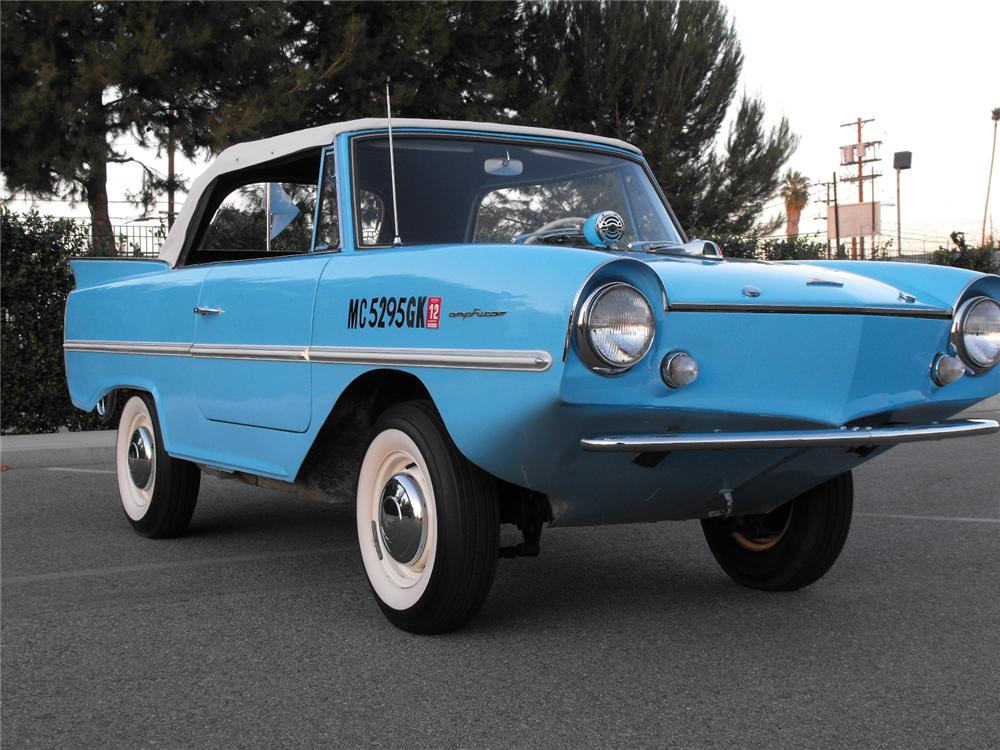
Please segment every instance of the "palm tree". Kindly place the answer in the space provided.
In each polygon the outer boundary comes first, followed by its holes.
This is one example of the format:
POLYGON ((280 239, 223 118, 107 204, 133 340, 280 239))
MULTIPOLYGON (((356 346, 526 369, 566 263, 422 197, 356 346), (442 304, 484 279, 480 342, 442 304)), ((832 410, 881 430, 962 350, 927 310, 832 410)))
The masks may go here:
POLYGON ((779 193, 785 204, 787 217, 786 237, 796 237, 799 233, 799 222, 802 211, 809 199, 809 180, 799 172, 789 170, 785 176, 779 193))
POLYGON ((986 234, 985 232, 989 201, 994 161, 996 149, 997 129, 998 121, 1000 121, 1000 108, 994 108, 991 113, 994 128, 993 141, 986 198, 986 204, 984 208, 984 216, 982 230, 981 245, 985 246, 986 242, 986 234))

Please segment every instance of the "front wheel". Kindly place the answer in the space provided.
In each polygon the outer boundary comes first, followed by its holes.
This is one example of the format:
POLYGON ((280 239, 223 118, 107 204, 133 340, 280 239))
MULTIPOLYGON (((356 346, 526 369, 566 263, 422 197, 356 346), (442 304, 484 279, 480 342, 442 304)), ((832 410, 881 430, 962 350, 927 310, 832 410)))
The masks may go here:
POLYGON ((499 549, 499 517, 495 484, 491 477, 467 461, 452 443, 437 412, 426 402, 416 401, 392 406, 377 421, 360 470, 357 497, 357 526, 359 546, 369 584, 384 615, 397 627, 410 632, 427 634, 447 632, 461 626, 475 615, 489 592, 497 565, 499 549))
POLYGON ((702 521, 703 531, 711 551, 722 568, 734 581, 748 587, 771 591, 789 591, 805 587, 822 577, 835 562, 847 538, 853 509, 853 485, 851 473, 847 472, 804 493, 769 513, 738 517, 706 519, 702 521))

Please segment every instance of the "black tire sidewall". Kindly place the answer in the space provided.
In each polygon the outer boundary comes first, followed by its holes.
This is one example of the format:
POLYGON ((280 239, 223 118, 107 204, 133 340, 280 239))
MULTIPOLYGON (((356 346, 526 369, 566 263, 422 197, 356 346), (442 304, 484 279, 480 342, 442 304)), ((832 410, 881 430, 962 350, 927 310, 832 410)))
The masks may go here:
POLYGON ((386 617, 398 627, 411 632, 430 633, 445 632, 463 624, 478 610, 493 581, 499 555, 499 516, 493 481, 458 453, 436 411, 428 402, 407 402, 389 408, 377 421, 368 443, 385 430, 397 429, 412 439, 423 459, 434 494, 437 540, 431 576, 418 602, 404 610, 395 609, 383 602, 369 582, 373 594, 386 617))
POLYGON ((789 591, 809 585, 826 573, 835 561, 846 541, 853 509, 853 482, 849 472, 832 479, 790 501, 792 509, 788 527, 779 541, 771 549, 760 551, 747 550, 733 538, 728 519, 707 519, 702 521, 703 530, 711 551, 725 572, 736 582, 749 587, 775 591, 789 591))

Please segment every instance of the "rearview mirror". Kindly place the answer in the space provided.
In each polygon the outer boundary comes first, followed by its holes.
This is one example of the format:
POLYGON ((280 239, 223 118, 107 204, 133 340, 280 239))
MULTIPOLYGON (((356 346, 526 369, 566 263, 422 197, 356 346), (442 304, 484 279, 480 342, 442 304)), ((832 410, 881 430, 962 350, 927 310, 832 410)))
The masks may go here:
POLYGON ((487 159, 484 164, 484 169, 487 174, 498 176, 516 176, 522 174, 524 165, 522 161, 514 159, 510 159, 509 155, 505 158, 497 158, 487 159))

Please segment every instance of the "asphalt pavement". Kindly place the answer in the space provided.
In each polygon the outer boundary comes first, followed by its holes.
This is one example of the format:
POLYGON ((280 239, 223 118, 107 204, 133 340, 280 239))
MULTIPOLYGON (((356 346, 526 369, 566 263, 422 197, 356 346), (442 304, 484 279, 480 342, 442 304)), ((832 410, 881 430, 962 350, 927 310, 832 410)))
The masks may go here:
MULTIPOLYGON (((2 745, 7 748, 358 747, 788 747, 997 748, 1000 744, 1000 436, 898 447, 856 471, 856 516, 842 557, 825 578, 800 593, 770 594, 743 589, 730 582, 713 561, 696 522, 545 531, 538 559, 501 560, 492 594, 475 622, 457 633, 433 637, 408 636, 384 621, 368 590, 356 549, 353 510, 206 477, 188 537, 154 542, 133 534, 118 504, 111 463, 13 467, 2 475, 2 745)), ((975 413, 996 418, 1000 412, 991 406, 975 413)))

